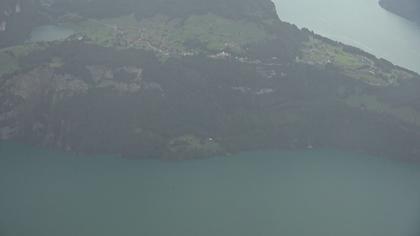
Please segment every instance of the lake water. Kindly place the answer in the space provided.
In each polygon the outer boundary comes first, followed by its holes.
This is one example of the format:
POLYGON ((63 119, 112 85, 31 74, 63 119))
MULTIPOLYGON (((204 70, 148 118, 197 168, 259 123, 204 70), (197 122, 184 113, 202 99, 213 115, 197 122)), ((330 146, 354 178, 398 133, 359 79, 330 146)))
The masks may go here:
POLYGON ((295 24, 299 27, 305 27, 317 33, 328 37, 363 49, 375 55, 389 60, 395 64, 408 68, 420 73, 420 25, 416 24, 382 9, 379 5, 377 0, 273 0, 277 7, 278 14, 282 20, 295 24))
POLYGON ((73 30, 53 25, 44 25, 46 26, 42 26, 34 28, 30 36, 30 37, 29 41, 33 42, 50 41, 61 40, 66 38, 73 34, 74 32, 73 30))
POLYGON ((80 157, 7 143, 0 146, 0 236, 20 235, 43 236, 113 236, 117 235, 178 236, 269 236, 273 235, 302 236, 306 235, 317 236, 335 235, 346 236, 418 236, 420 232, 420 166, 383 159, 328 150, 316 150, 297 152, 266 152, 243 154, 231 157, 181 162, 166 162, 146 160, 137 161, 106 157, 80 157))

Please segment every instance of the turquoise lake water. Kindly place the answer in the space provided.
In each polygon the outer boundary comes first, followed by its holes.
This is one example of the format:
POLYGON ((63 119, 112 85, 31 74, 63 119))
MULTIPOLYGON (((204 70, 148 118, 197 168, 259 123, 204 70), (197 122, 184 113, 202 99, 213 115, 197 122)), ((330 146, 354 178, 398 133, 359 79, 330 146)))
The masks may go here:
POLYGON ((420 25, 393 14, 381 8, 378 3, 378 0, 272 0, 276 5, 279 16, 283 20, 295 24, 300 28, 305 27, 317 33, 336 40, 361 48, 375 55, 389 60, 394 63, 420 73, 420 25))
POLYGON ((264 152, 243 154, 231 157, 222 157, 199 161, 169 162, 146 160, 127 160, 109 157, 83 157, 36 149, 26 146, 13 145, 9 144, 0 145, 0 236, 20 235, 43 236, 141 235, 156 236, 170 235, 195 236, 199 235, 240 236, 262 235, 315 236, 335 235, 346 236, 418 236, 420 232, 420 166, 378 158, 329 150, 320 150, 289 152, 264 152))
POLYGON ((44 25, 46 26, 42 26, 34 28, 30 36, 29 41, 34 42, 50 41, 61 40, 66 38, 73 34, 74 32, 73 30, 58 26, 52 25, 44 25))

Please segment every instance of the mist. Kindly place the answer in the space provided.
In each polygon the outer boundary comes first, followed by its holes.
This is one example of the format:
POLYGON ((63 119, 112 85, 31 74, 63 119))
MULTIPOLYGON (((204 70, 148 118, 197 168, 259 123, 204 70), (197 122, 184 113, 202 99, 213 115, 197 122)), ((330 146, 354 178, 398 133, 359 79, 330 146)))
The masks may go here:
POLYGON ((420 230, 420 63, 420 4, 414 0, 319 0, 315 1, 299 0, 118 0, 1 0, 0 7, 0 236, 106 235, 189 236, 206 235, 373 236, 419 236, 420 230))

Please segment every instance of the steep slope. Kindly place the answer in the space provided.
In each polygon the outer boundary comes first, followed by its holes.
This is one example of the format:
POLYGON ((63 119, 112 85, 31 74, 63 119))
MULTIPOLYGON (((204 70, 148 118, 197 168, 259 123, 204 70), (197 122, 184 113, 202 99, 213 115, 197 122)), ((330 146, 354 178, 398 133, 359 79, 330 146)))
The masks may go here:
POLYGON ((380 0, 380 5, 384 8, 394 13, 411 20, 420 23, 420 1, 416 0, 380 0))
POLYGON ((245 0, 211 1, 204 4, 202 0, 124 1, 93 0, 89 1, 74 0, 66 2, 52 1, 44 10, 51 13, 57 24, 74 29, 76 34, 64 41, 27 44, 1 49, 0 54, 0 72, 0 138, 7 140, 18 140, 75 152, 120 154, 127 157, 185 159, 196 158, 241 151, 271 148, 289 149, 306 148, 341 148, 401 158, 420 159, 420 97, 417 92, 420 88, 418 75, 352 47, 334 42, 280 21, 275 13, 273 4, 268 0, 249 1, 245 0), (117 11, 111 13, 103 11, 113 6, 117 11))

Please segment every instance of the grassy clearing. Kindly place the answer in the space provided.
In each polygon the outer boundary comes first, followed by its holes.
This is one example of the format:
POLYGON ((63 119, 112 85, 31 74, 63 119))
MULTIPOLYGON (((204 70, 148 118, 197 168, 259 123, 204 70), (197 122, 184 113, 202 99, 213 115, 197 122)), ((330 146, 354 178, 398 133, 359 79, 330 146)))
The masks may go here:
POLYGON ((377 65, 375 61, 362 55, 353 53, 347 52, 340 46, 331 44, 315 38, 310 38, 304 45, 302 52, 302 58, 299 58, 298 61, 309 64, 321 66, 329 65, 338 69, 351 78, 358 79, 375 86, 386 86, 396 84, 400 78, 401 79, 413 78, 413 76, 408 73, 390 66, 386 68, 377 65))
POLYGON ((111 46, 110 41, 114 39, 114 34, 112 28, 102 24, 98 21, 94 21, 89 20, 76 23, 65 23, 63 26, 70 29, 74 30, 74 32, 80 33, 86 35, 88 38, 101 45, 107 46, 111 46))
POLYGON ((239 21, 235 21, 227 19, 210 14, 207 15, 195 16, 188 18, 184 25, 181 37, 185 40, 198 39, 202 42, 207 44, 209 50, 221 50, 228 48, 239 50, 244 45, 264 40, 268 37, 264 30, 254 23, 239 21))
POLYGON ((346 52, 340 47, 328 44, 318 39, 310 38, 310 40, 305 43, 303 51, 303 60, 317 64, 332 64, 338 67, 345 69, 356 69, 373 62, 356 55, 346 52))
POLYGON ((168 53, 180 54, 185 53, 188 49, 185 43, 194 40, 205 46, 207 50, 218 51, 229 49, 233 51, 241 51, 243 46, 252 43, 266 39, 268 36, 262 28, 254 23, 242 21, 236 21, 210 14, 192 16, 184 21, 177 19, 173 19, 163 16, 156 16, 138 21, 131 15, 100 20, 89 19, 81 22, 66 23, 65 26, 85 35, 96 43, 106 46, 116 46, 140 48, 146 48, 168 53))

